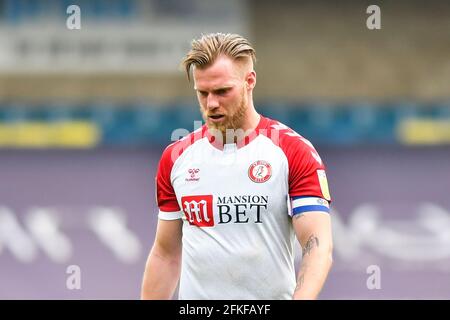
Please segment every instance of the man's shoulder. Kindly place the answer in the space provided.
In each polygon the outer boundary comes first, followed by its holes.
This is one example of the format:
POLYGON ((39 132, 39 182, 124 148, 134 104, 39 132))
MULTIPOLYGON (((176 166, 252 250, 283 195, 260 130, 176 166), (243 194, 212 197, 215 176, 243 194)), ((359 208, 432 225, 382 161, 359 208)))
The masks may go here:
POLYGON ((266 136, 276 145, 282 149, 285 153, 294 149, 299 150, 306 150, 310 148, 314 149, 314 147, 310 141, 301 135, 292 128, 277 120, 265 117, 266 123, 265 130, 261 132, 266 136))
POLYGON ((298 167, 302 167, 306 165, 319 166, 318 168, 323 168, 324 164, 320 156, 312 143, 307 139, 289 127, 278 121, 272 119, 268 119, 267 126, 268 137, 284 152, 290 166, 298 167))
POLYGON ((162 161, 174 163, 178 157, 190 147, 200 140, 205 137, 206 130, 206 126, 204 124, 203 126, 181 138, 179 140, 175 141, 168 145, 167 145, 162 154, 161 159, 162 161))

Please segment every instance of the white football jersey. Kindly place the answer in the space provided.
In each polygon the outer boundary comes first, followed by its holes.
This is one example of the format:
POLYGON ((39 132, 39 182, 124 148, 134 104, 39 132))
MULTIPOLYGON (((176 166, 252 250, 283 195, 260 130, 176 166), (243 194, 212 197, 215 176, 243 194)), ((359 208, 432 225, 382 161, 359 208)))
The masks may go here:
POLYGON ((218 144, 205 126, 167 147, 161 157, 156 178, 156 190, 159 209, 159 218, 164 220, 183 219, 183 232, 182 267, 179 291, 179 299, 291 299, 296 285, 296 277, 294 265, 294 252, 295 236, 291 216, 309 211, 329 212, 330 201, 324 164, 311 143, 283 124, 262 116, 258 126, 241 144, 218 144))

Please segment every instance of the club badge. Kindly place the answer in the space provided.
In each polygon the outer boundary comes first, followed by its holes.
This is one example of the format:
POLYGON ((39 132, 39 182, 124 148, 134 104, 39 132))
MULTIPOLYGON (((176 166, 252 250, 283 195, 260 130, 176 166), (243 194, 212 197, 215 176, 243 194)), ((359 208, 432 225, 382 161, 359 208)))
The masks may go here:
POLYGON ((263 183, 269 180, 272 174, 272 169, 270 164, 266 161, 262 160, 258 160, 258 161, 253 162, 250 166, 248 170, 248 175, 251 180, 256 183, 263 183))

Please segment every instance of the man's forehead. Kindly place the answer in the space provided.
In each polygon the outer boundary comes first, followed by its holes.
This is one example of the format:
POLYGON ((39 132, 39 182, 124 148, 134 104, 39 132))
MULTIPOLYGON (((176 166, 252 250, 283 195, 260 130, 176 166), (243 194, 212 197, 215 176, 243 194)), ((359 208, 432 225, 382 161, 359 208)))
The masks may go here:
POLYGON ((221 81, 220 79, 216 79, 218 80, 196 81, 194 79, 194 90, 208 91, 212 91, 221 89, 225 89, 234 87, 236 85, 236 81, 221 81))
POLYGON ((213 64, 204 68, 200 68, 194 67, 193 72, 194 83, 195 87, 202 86, 221 86, 231 86, 237 81, 239 81, 242 76, 240 73, 240 69, 237 63, 226 57, 219 57, 213 64))
POLYGON ((229 76, 218 74, 208 74, 210 75, 206 75, 194 76, 194 90, 215 90, 219 89, 230 88, 236 85, 240 78, 233 76, 229 76))

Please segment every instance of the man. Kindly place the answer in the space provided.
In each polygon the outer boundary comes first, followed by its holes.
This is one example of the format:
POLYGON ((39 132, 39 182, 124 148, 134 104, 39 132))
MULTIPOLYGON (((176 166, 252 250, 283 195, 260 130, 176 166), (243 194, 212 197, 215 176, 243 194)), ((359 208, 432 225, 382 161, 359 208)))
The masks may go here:
POLYGON ((254 107, 252 93, 256 83, 255 62, 255 51, 246 39, 237 34, 208 34, 192 42, 192 48, 183 61, 188 77, 192 76, 201 111, 206 124, 200 129, 167 147, 160 160, 156 180, 157 203, 160 211, 155 241, 145 268, 141 297, 145 299, 171 299, 179 282, 179 299, 317 299, 332 264, 332 241, 329 211, 330 197, 323 163, 311 143, 283 124, 258 114, 254 107), (295 235, 301 244, 303 256, 297 279, 295 274, 294 257, 295 235))

